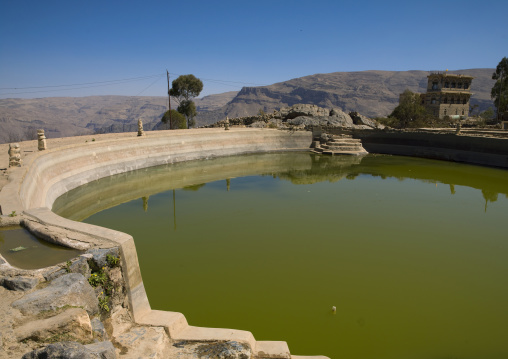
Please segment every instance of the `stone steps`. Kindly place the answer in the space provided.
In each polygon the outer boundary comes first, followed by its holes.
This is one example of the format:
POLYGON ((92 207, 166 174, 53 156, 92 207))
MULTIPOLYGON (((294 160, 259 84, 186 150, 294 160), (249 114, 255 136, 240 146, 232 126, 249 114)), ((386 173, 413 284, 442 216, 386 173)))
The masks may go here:
POLYGON ((363 148, 361 144, 349 145, 345 144, 347 145, 341 144, 342 145, 336 144, 332 145, 322 145, 321 147, 326 150, 343 151, 349 151, 362 150, 363 148))
POLYGON ((325 143, 321 144, 317 141, 313 143, 313 147, 311 151, 318 154, 337 155, 343 154, 344 155, 360 155, 367 154, 367 151, 362 147, 361 140, 352 138, 351 136, 333 136, 330 140, 325 143))
POLYGON ((289 348, 285 341, 256 341, 251 332, 241 330, 218 328, 212 328, 189 326, 185 318, 181 313, 152 310, 141 318, 138 322, 140 324, 165 328, 171 339, 175 341, 203 342, 220 341, 234 341, 246 344, 252 349, 253 355, 258 358, 291 359, 289 348))

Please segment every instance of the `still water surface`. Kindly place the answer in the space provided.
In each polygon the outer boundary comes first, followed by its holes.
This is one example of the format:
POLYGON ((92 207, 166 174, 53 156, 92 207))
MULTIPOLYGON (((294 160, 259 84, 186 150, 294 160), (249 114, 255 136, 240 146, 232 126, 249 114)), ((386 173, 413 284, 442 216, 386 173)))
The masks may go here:
POLYGON ((508 209, 508 171, 431 160, 391 156, 341 157, 323 157, 301 153, 285 153, 222 158, 153 168, 103 179, 70 192, 59 199, 53 209, 64 216, 126 232, 134 236, 144 282, 153 309, 183 312, 191 325, 250 330, 258 340, 286 340, 292 353, 302 355, 326 355, 332 358, 364 359, 449 358, 508 358, 508 237, 506 228, 508 209))
POLYGON ((24 228, 18 227, 11 227, 7 228, 0 228, 0 253, 9 264, 18 268, 25 269, 36 269, 43 268, 65 262, 83 253, 82 251, 53 244, 43 240, 39 239, 24 228))

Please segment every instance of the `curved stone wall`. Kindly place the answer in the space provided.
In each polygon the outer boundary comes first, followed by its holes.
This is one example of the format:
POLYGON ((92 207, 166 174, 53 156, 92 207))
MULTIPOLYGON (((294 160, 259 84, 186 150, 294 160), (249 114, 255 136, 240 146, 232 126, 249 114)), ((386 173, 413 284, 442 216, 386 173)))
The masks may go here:
POLYGON ((233 340, 248 344, 257 358, 292 358, 285 342, 256 341, 251 333, 239 330, 195 327, 189 326, 183 314, 179 313, 151 310, 144 288, 133 238, 127 234, 105 228, 68 220, 53 213, 50 209, 57 197, 70 190, 97 179, 129 171, 163 164, 239 154, 274 151, 305 150, 309 148, 311 143, 311 132, 291 132, 267 129, 233 129, 229 131, 222 129, 200 129, 194 130, 148 132, 147 136, 123 138, 95 143, 91 142, 36 153, 26 158, 23 167, 12 172, 9 184, 5 186, 0 194, 0 204, 4 213, 15 211, 35 220, 48 227, 55 227, 110 242, 121 249, 122 265, 124 269, 130 309, 136 322, 140 324, 164 327, 172 339, 205 341, 216 340, 233 340))

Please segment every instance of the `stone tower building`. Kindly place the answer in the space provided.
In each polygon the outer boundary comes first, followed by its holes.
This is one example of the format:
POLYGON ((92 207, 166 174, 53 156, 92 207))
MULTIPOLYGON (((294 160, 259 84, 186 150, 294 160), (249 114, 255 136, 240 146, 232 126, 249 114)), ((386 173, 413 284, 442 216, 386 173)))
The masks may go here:
POLYGON ((423 104, 428 112, 441 119, 448 115, 453 118, 464 117, 468 117, 469 113, 469 101, 472 94, 470 90, 472 81, 474 77, 466 75, 452 74, 446 73, 431 73, 428 77, 427 93, 421 95, 423 104))

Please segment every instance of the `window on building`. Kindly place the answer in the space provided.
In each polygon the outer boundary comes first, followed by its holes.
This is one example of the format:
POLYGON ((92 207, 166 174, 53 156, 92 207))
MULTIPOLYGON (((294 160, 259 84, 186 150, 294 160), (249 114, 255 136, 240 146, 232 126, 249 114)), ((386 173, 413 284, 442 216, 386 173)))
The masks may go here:
POLYGON ((454 82, 451 83, 451 88, 456 88, 456 83, 454 82))
POLYGON ((435 104, 436 103, 436 99, 434 98, 431 99, 431 104, 435 104))
POLYGON ((466 104, 467 103, 467 99, 463 99, 463 104, 466 104))
POLYGON ((455 115, 458 115, 458 109, 456 109, 456 110, 455 113, 456 111, 455 115))
POLYGON ((449 88, 449 82, 445 82, 444 85, 445 88, 449 88))
POLYGON ((462 111, 462 115, 464 116, 465 115, 465 111, 463 109, 462 111))
POLYGON ((450 100, 450 104, 454 104, 454 98, 451 98, 450 100))
POLYGON ((448 103, 448 100, 446 96, 443 100, 443 103, 446 104, 448 103))
POLYGON ((447 109, 445 109, 444 112, 444 116, 447 116, 447 109))
POLYGON ((462 83, 459 82, 457 85, 457 88, 460 88, 458 89, 462 88, 462 83))
POLYGON ((438 83, 439 82, 435 81, 433 82, 432 83, 432 90, 437 90, 438 88, 438 83))
POLYGON ((466 82, 464 84, 464 89, 468 89, 469 88, 469 84, 470 83, 466 82))

